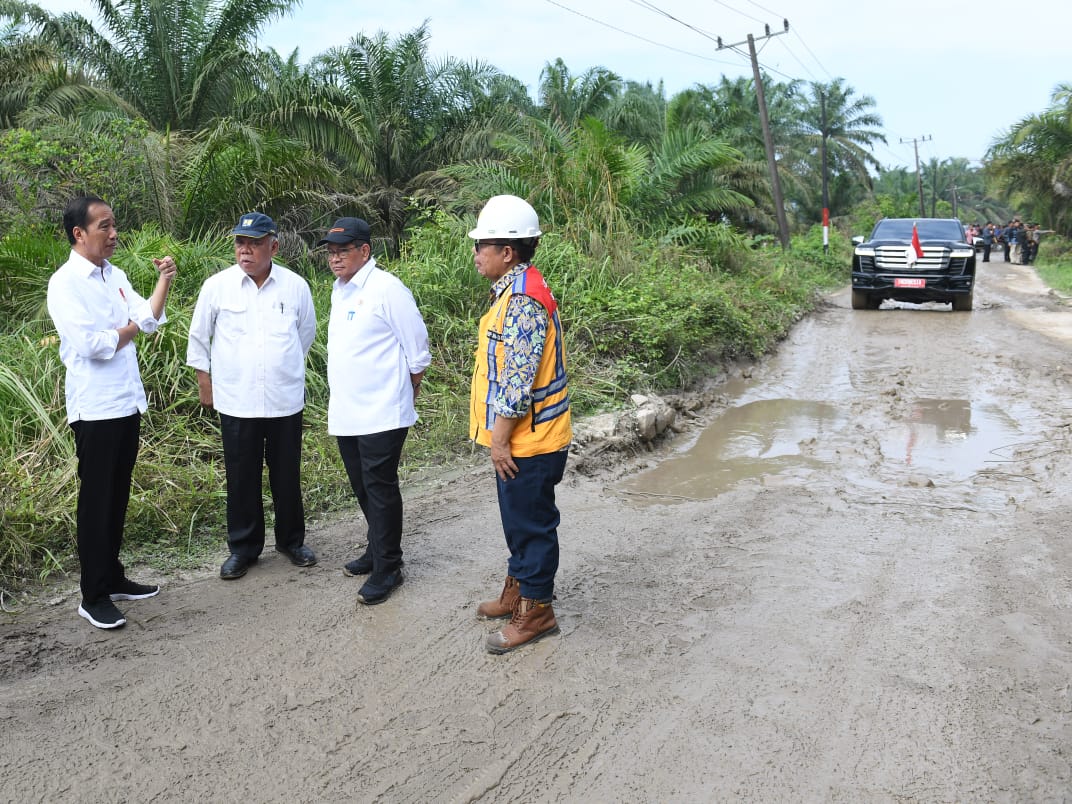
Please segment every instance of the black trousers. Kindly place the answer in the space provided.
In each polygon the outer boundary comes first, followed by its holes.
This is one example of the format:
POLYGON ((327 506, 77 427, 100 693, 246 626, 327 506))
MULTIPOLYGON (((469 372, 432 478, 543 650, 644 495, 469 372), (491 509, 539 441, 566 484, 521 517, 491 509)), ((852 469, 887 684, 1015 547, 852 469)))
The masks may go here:
POLYGON ((116 419, 71 422, 70 426, 74 434, 80 484, 77 509, 77 546, 81 569, 80 585, 84 602, 92 604, 108 597, 124 578, 124 568, 119 559, 133 470, 139 449, 140 413, 116 419))
POLYGON ((220 414, 227 484, 227 512, 228 544, 231 552, 249 558, 257 558, 265 546, 265 528, 262 489, 262 473, 264 465, 268 467, 269 481, 275 512, 275 545, 280 548, 291 549, 304 544, 305 534, 304 512, 300 484, 300 466, 302 431, 302 411, 291 416, 266 418, 244 418, 220 414))
POLYGON ((374 434, 337 437, 340 453, 351 485, 368 525, 368 551, 373 560, 373 572, 379 574, 392 572, 401 566, 403 552, 401 548, 403 517, 403 503, 399 488, 398 467, 408 428, 401 428, 374 434))

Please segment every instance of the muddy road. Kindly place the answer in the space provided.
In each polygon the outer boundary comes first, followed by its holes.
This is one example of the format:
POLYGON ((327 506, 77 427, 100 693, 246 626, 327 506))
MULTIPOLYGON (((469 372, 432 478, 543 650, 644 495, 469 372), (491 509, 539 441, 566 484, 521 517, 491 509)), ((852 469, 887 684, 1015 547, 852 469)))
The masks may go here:
POLYGON ((271 552, 239 582, 220 582, 213 567, 190 578, 165 578, 157 598, 122 604, 129 624, 116 633, 96 631, 75 615, 76 595, 0 621, 0 799, 11 801, 715 801, 1067 801, 1072 787, 1072 588, 1069 403, 1072 386, 1072 311, 1042 287, 1029 269, 997 263, 982 265, 974 312, 953 314, 946 305, 852 312, 846 289, 798 327, 770 360, 728 377, 699 425, 642 459, 611 459, 596 475, 569 474, 560 489, 562 560, 555 607, 563 634, 501 658, 482 650, 488 625, 473 619, 476 602, 499 591, 505 558, 489 469, 460 467, 452 478, 407 486, 406 584, 387 604, 367 609, 356 604, 357 582, 340 571, 362 542, 360 516, 313 527, 309 539, 322 561, 303 571, 271 552))

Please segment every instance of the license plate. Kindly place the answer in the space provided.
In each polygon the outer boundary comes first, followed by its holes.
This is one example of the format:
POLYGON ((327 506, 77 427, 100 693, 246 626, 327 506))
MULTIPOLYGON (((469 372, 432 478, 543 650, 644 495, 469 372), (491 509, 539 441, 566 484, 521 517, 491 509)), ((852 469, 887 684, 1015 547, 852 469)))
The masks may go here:
POLYGON ((923 288, 926 286, 926 282, 925 278, 916 278, 898 277, 894 279, 894 287, 905 288, 923 288))

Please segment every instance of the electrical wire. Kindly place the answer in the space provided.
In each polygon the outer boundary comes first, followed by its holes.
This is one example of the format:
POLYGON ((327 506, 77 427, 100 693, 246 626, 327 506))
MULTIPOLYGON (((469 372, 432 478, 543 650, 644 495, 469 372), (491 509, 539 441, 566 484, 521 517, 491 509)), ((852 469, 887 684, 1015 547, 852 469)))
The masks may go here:
POLYGON ((628 0, 641 8, 646 8, 656 13, 682 25, 687 28, 703 36, 713 42, 718 42, 718 37, 712 36, 708 33, 672 15, 664 10, 645 0, 628 0))
POLYGON ((793 33, 800 42, 800 43, 814 60, 830 80, 834 80, 832 75, 825 67, 822 62, 818 59, 799 33, 796 28, 793 28, 793 33))
POLYGON ((711 0, 716 4, 724 7, 725 8, 760 24, 766 24, 763 20, 756 18, 745 12, 731 6, 721 0, 711 0))
POLYGON ((814 74, 788 45, 786 41, 781 41, 780 43, 786 50, 797 62, 806 73, 811 76, 814 81, 816 77, 814 74))
POLYGON ((655 46, 714 63, 732 66, 732 62, 713 58, 664 44, 625 30, 571 8, 553 0, 545 0, 550 4, 602 26, 655 46))

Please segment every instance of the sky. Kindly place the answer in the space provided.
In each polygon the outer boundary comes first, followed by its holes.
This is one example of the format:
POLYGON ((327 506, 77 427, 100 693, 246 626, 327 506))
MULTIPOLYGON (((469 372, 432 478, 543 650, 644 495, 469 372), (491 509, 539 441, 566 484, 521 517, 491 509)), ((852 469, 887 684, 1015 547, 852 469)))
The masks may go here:
MULTIPOLYGON (((266 26, 258 44, 288 55, 297 47, 302 62, 329 48, 346 44, 354 34, 384 32, 393 38, 428 21, 430 56, 485 62, 522 81, 534 96, 544 65, 560 57, 574 76, 596 66, 610 69, 626 80, 663 84, 668 96, 691 86, 752 75, 747 48, 717 50, 717 36, 728 46, 764 35, 766 25, 777 34, 787 18, 790 32, 756 42, 760 64, 776 81, 799 79, 824 83, 842 77, 858 96, 872 96, 887 143, 876 143, 873 153, 883 167, 915 167, 915 139, 920 161, 961 157, 978 164, 993 141, 1023 117, 1046 110, 1058 83, 1072 83, 1072 60, 1067 43, 1072 24, 1070 0, 1038 0, 1024 8, 991 0, 955 4, 949 0, 901 0, 896 3, 867 0, 561 0, 394 0, 365 4, 344 0, 304 0, 291 14, 266 26)), ((87 0, 53 0, 38 4, 53 12, 74 10, 87 14, 92 6, 87 0)))

